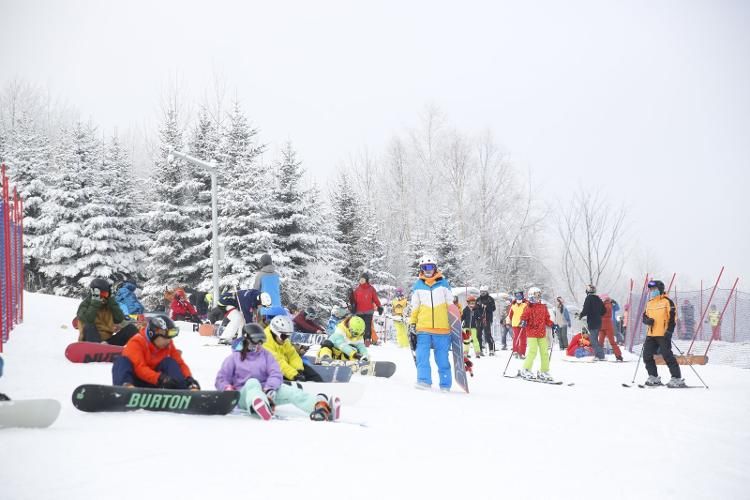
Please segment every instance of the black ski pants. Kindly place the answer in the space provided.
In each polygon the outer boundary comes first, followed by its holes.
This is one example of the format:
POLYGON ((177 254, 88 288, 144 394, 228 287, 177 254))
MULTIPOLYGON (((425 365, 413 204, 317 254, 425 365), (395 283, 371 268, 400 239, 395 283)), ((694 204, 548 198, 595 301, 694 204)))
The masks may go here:
POLYGON ((357 313, 356 315, 360 316, 364 320, 365 324, 365 328, 363 337, 365 341, 370 342, 371 340, 371 335, 372 321, 374 313, 357 313))
MULTIPOLYGON (((130 323, 121 328, 121 329, 110 337, 106 342, 111 345, 124 346, 129 341, 131 337, 138 333, 138 329, 134 324, 130 323)), ((85 324, 83 330, 84 341, 89 342, 95 342, 100 343, 102 340, 100 333, 94 324, 85 324)))
POLYGON ((654 336, 648 336, 645 341, 643 347, 643 356, 644 364, 650 376, 658 376, 657 366, 653 356, 658 350, 664 359, 669 369, 671 376, 677 378, 681 378, 681 371, 676 359, 671 349, 671 335, 658 337, 654 336))
POLYGON ((495 352, 495 345, 494 340, 492 336, 491 323, 483 321, 479 323, 477 330, 477 335, 481 350, 485 349, 484 348, 484 342, 486 342, 490 352, 495 352))

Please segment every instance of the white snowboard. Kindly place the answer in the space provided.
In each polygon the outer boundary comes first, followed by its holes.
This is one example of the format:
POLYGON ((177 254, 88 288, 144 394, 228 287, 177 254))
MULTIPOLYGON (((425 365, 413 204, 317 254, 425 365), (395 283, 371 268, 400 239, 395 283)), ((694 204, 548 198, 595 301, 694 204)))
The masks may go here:
POLYGON ((595 358, 594 356, 586 356, 579 358, 574 357, 565 355, 560 358, 564 361, 578 363, 593 363, 595 358))
POLYGON ((33 400, 13 400, 0 402, 0 429, 5 428, 17 427, 38 428, 49 427, 57 418, 61 410, 61 406, 58 401, 51 399, 35 399, 33 400))

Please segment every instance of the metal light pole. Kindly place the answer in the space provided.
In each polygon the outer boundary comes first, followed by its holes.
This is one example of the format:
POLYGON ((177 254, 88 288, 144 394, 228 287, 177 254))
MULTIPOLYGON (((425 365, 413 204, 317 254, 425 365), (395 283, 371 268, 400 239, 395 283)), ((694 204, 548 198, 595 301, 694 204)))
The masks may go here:
POLYGON ((212 275, 213 287, 213 305, 215 306, 219 298, 219 252, 218 229, 217 181, 217 165, 213 162, 208 162, 191 156, 183 152, 171 150, 166 160, 171 163, 175 156, 192 164, 208 170, 211 176, 212 221, 212 251, 213 271, 212 275))

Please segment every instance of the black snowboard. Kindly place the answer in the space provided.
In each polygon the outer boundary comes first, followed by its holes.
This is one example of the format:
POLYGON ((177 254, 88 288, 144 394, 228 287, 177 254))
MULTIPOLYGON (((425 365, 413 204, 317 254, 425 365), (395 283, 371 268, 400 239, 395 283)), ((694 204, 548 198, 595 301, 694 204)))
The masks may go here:
POLYGON ((138 410, 158 411, 189 414, 212 415, 224 415, 229 413, 236 405, 239 399, 239 391, 201 391, 179 390, 148 388, 128 388, 120 386, 112 386, 88 384, 77 387, 72 396, 72 403, 77 409, 87 412, 122 412, 138 410))

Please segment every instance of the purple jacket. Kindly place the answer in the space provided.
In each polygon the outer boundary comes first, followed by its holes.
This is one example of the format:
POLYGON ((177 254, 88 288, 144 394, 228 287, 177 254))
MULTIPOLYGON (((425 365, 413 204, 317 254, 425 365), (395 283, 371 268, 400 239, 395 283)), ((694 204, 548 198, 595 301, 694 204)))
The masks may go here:
POLYGON ((271 389, 276 390, 280 387, 283 379, 279 365, 270 352, 262 348, 257 352, 248 352, 244 361, 242 361, 240 352, 235 351, 225 359, 216 377, 215 386, 217 390, 222 391, 229 385, 234 386, 236 390, 240 390, 249 379, 253 378, 259 381, 264 391, 271 389))

